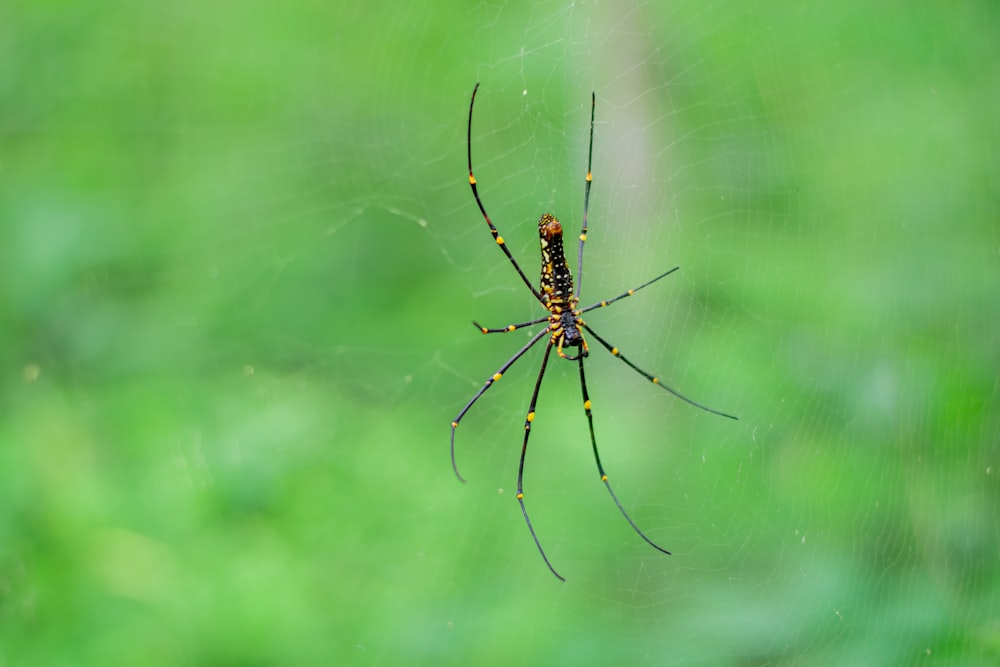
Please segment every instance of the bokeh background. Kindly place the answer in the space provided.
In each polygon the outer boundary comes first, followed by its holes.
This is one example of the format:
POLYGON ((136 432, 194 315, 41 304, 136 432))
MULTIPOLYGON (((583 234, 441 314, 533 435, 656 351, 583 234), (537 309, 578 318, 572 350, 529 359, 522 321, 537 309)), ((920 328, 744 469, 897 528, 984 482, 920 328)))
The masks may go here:
POLYGON ((1000 11, 994 2, 798 3, 677 2, 323 3, 33 3, 13 0, 0 10, 0 665, 338 664, 993 665, 1000 659, 1000 335, 1000 162, 1000 11), (531 277, 538 271, 536 217, 550 210, 574 230, 581 214, 590 92, 597 94, 594 182, 583 301, 611 296, 677 264, 681 272, 587 320, 633 359, 697 400, 741 417, 736 423, 703 413, 657 390, 598 348, 587 362, 601 453, 620 497, 638 523, 675 555, 661 556, 632 533, 596 479, 574 366, 554 359, 542 390, 524 484, 535 527, 566 584, 550 576, 526 530, 513 493, 523 420, 541 349, 525 358, 463 419, 456 442, 466 486, 454 479, 448 456, 448 424, 485 379, 524 342, 521 333, 483 338, 468 321, 500 326, 539 315, 538 308, 492 241, 468 190, 464 161, 467 100, 479 80, 473 151, 485 205, 531 277))

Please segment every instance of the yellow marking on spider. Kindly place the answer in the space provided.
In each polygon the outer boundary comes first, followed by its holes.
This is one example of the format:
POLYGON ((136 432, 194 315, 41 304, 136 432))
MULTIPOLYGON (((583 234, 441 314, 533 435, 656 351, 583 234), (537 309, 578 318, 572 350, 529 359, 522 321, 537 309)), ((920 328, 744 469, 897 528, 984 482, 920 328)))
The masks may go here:
POLYGON ((660 382, 659 378, 658 377, 654 377, 651 381, 655 384, 659 384, 660 382))
POLYGON ((634 294, 634 289, 629 289, 627 293, 629 297, 630 296, 634 294))
POLYGON ((516 494, 516 497, 518 500, 522 500, 524 496, 524 494, 520 492, 516 494))
POLYGON ((492 379, 494 382, 500 380, 503 374, 498 372, 493 375, 492 379))
POLYGON ((581 242, 585 242, 587 238, 586 234, 585 233, 581 233, 579 237, 579 239, 581 242))
POLYGON ((507 327, 507 331, 512 331, 516 330, 516 326, 512 324, 507 327))
POLYGON ((614 347, 612 347, 611 352, 614 356, 618 356, 619 355, 619 351, 618 348, 614 347))
POLYGON ((533 411, 528 413, 526 419, 529 423, 533 421, 535 417, 535 411, 534 413, 533 411))
POLYGON ((584 402, 584 406, 585 410, 590 411, 591 409, 591 402, 589 399, 584 402))
POLYGON ((502 245, 504 244, 504 240, 503 237, 498 235, 496 238, 496 242, 498 245, 502 245))
POLYGON ((608 478, 606 474, 602 474, 601 479, 602 482, 607 482, 608 478))
POLYGON ((473 175, 470 172, 469 179, 470 185, 475 185, 477 182, 473 175))
POLYGON ((457 428, 458 424, 459 426, 458 422, 453 421, 451 425, 453 429, 457 428))
POLYGON ((586 176, 586 180, 587 182, 591 182, 592 180, 592 175, 590 171, 588 171, 586 176))

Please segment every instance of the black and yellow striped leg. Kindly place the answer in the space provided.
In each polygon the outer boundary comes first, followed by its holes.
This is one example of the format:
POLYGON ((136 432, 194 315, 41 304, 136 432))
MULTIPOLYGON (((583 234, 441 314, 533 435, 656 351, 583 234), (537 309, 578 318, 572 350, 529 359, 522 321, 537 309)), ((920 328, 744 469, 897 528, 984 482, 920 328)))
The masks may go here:
POLYGON ((578 310, 577 313, 582 314, 600 308, 609 306, 619 300, 633 295, 640 290, 658 281, 676 271, 681 267, 677 266, 638 286, 608 300, 604 300, 578 310))
POLYGON ((584 410, 587 418, 594 457, 601 480, 605 485, 612 499, 627 521, 639 536, 656 549, 666 554, 671 555, 669 551, 652 541, 636 524, 626 511, 622 505, 611 487, 599 456, 593 422, 591 403, 588 393, 585 376, 583 358, 578 359, 584 410))
POLYGON ((551 338, 547 345, 537 379, 534 387, 524 425, 524 436, 517 478, 517 492, 516 497, 519 503, 531 535, 544 561, 552 573, 562 581, 566 580, 554 568, 548 558, 536 534, 528 514, 523 498, 523 477, 526 452, 532 424, 534 420, 537 401, 541 385, 553 344, 551 338))
POLYGON ((651 382, 680 399, 704 411, 734 420, 739 420, 736 416, 719 411, 706 406, 691 399, 669 386, 665 384, 657 377, 641 369, 621 354, 619 350, 601 337, 587 324, 582 327, 591 335, 606 349, 614 356, 651 382))
POLYGON ((532 337, 527 344, 516 353, 506 362, 486 381, 484 385, 462 409, 451 424, 451 458, 454 472, 459 480, 465 483, 465 479, 458 472, 455 454, 455 432, 462 418, 475 403, 512 365, 549 332, 547 327, 532 337))
POLYGON ((476 202, 488 226, 496 244, 500 247, 515 269, 522 280, 538 301, 544 305, 542 297, 538 290, 530 281, 512 255, 505 242, 487 213, 478 193, 477 182, 473 173, 471 150, 472 114, 476 95, 480 83, 476 83, 470 101, 467 137, 467 152, 469 176, 469 183, 476 202))
POLYGON ((588 162, 585 180, 585 193, 582 224, 581 232, 579 236, 578 253, 577 283, 575 289, 574 296, 579 297, 582 284, 583 274, 583 252, 585 243, 587 239, 588 225, 589 200, 592 181, 592 163, 594 128, 594 123, 596 103, 596 94, 592 92, 592 104, 590 124, 590 133, 588 153, 588 162))
POLYGON ((512 324, 505 327, 493 328, 484 327, 475 321, 472 322, 474 326, 484 334, 497 333, 505 333, 514 331, 524 327, 540 323, 549 320, 549 316, 545 316, 530 321, 517 324, 512 324))

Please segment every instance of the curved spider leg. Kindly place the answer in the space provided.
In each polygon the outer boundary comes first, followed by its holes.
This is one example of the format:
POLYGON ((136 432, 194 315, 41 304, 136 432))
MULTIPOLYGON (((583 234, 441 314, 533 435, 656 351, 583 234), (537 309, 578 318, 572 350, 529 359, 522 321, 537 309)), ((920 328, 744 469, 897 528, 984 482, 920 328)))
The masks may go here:
POLYGON ((739 420, 736 416, 716 410, 693 400, 682 394, 678 391, 665 384, 657 377, 641 369, 621 354, 619 350, 601 337, 588 325, 582 326, 606 349, 614 356, 622 361, 631 368, 651 382, 680 399, 704 411, 734 420, 739 420))
POLYGON ((495 227, 486 211, 478 193, 476 180, 473 173, 471 150, 472 117, 475 99, 479 86, 478 81, 472 93, 470 102, 467 135, 467 152, 469 175, 468 179, 476 202, 485 220, 496 243, 508 258, 520 277, 538 301, 544 305, 542 297, 538 290, 529 280, 507 247, 503 238, 495 227))
POLYGON ((506 362, 486 381, 484 385, 462 409, 451 424, 451 458, 455 474, 461 482, 465 483, 465 479, 458 472, 455 454, 455 433, 460 421, 477 400, 520 358, 533 346, 547 334, 549 330, 545 328, 532 337, 527 343, 506 362))
POLYGON ((591 406, 586 383, 584 368, 583 357, 578 359, 580 374, 580 378, 583 400, 583 405, 587 418, 594 457, 600 476, 614 502, 625 518, 638 535, 657 550, 670 556, 671 552, 652 541, 636 524, 624 508, 611 487, 600 459, 596 442, 591 406))
MULTIPOLYGON (((564 347, 565 333, 557 329, 553 332, 553 336, 558 338, 557 351, 558 356, 563 359, 569 361, 575 361, 589 355, 589 349, 584 338, 580 337, 579 353, 575 356, 568 355, 564 351, 564 347)), ((577 319, 577 325, 582 324, 582 320, 577 319)))
POLYGON ((681 267, 676 266, 671 269, 642 284, 608 300, 603 300, 599 302, 578 310, 577 313, 580 314, 611 305, 621 299, 631 296, 640 290, 658 281, 676 271, 681 267))
POLYGON ((524 436, 518 471, 516 497, 519 503, 530 533, 544 561, 552 573, 561 581, 565 581, 564 577, 557 572, 549 560, 542 546, 530 520, 523 498, 523 476, 526 452, 532 424, 534 420, 537 401, 539 392, 553 344, 551 338, 548 342, 531 398, 524 426, 524 436))

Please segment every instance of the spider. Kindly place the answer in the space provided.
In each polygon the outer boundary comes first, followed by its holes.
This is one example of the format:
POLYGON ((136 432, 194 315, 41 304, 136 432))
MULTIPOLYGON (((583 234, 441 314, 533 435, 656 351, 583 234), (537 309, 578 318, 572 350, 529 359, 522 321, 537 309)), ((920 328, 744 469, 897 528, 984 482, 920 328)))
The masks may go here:
POLYGON ((551 563, 535 531, 524 503, 523 480, 526 453, 532 425, 535 419, 538 395, 552 350, 561 358, 578 364, 584 409, 588 424, 592 449, 599 475, 615 504, 629 524, 642 539, 659 551, 669 555, 669 551, 657 544, 642 531, 629 515, 613 491, 600 459, 596 442, 592 411, 585 375, 584 360, 590 353, 585 333, 611 354, 644 378, 678 398, 704 411, 734 420, 735 416, 710 408, 687 397, 633 363, 581 318, 584 313, 609 306, 664 278, 678 270, 676 266, 644 283, 607 300, 602 300, 582 308, 577 307, 583 275, 583 249, 587 238, 596 95, 592 93, 589 146, 581 233, 578 238, 577 272, 578 278, 575 286, 564 255, 562 225, 551 213, 544 213, 538 222, 542 263, 540 285, 537 290, 513 256, 486 211, 479 194, 473 172, 471 152, 472 118, 476 94, 479 87, 478 82, 473 90, 469 107, 467 142, 469 181, 473 195, 494 239, 524 283, 547 313, 542 317, 498 328, 485 327, 474 321, 473 325, 484 334, 507 333, 530 326, 545 323, 541 329, 494 373, 460 411, 451 424, 451 456, 454 472, 461 482, 466 483, 458 470, 455 455, 455 432, 461 420, 482 395, 515 363, 540 341, 547 338, 545 350, 531 396, 524 424, 524 434, 518 469, 516 497, 531 535, 546 565, 559 580, 565 581, 551 563))

